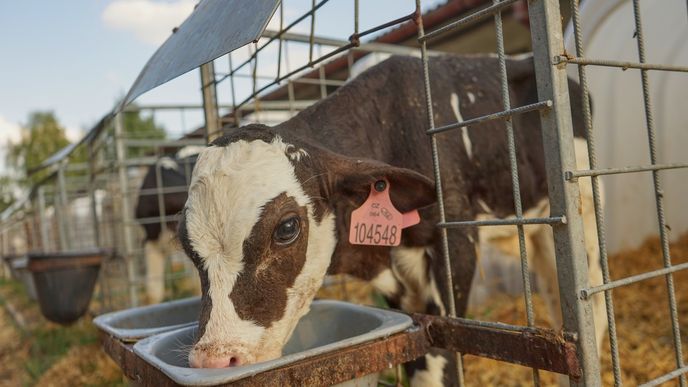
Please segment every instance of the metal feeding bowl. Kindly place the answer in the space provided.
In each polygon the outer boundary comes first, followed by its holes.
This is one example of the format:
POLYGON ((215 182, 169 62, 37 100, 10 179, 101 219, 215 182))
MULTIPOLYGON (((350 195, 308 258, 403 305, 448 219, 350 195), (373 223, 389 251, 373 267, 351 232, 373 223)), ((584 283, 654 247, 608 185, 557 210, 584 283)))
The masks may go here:
POLYGON ((102 259, 106 256, 106 252, 99 250, 90 251, 55 253, 29 253, 28 269, 32 274, 41 311, 44 317, 49 320, 64 325, 73 323, 86 313, 90 302, 99 272, 102 259))
MULTIPOLYGON (((284 348, 283 356, 274 360, 244 366, 221 369, 202 369, 190 368, 187 357, 188 349, 193 344, 197 329, 196 325, 148 337, 134 344, 134 352, 142 359, 160 370, 176 383, 184 385, 212 385, 231 382, 311 357, 391 335, 409 328, 412 324, 412 319, 407 315, 393 311, 361 306, 343 302, 326 300, 312 302, 310 312, 300 320, 292 336, 284 348)), ((355 385, 377 385, 377 375, 373 374, 356 380, 355 385)))
POLYGON ((197 324, 201 303, 200 297, 192 297, 158 304, 140 307, 109 313, 96 317, 93 321, 95 325, 112 336, 124 342, 134 342, 149 336, 197 324))

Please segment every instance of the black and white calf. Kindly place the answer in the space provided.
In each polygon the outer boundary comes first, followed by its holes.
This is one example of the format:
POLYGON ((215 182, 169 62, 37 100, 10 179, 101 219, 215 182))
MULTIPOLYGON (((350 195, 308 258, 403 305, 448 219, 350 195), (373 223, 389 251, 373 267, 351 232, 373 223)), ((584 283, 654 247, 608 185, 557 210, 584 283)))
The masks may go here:
POLYGON ((142 182, 135 211, 135 217, 144 229, 144 249, 146 268, 146 278, 145 282, 146 294, 150 303, 158 303, 163 300, 165 288, 164 274, 166 258, 178 249, 174 233, 177 227, 177 223, 174 219, 182 210, 187 199, 187 192, 185 188, 189 182, 191 172, 195 164, 196 154, 201 150, 196 147, 186 147, 179 151, 176 157, 162 157, 153 165, 148 168, 142 182), (162 218, 162 207, 164 207, 165 222, 154 220, 162 218), (160 196, 158 190, 162 191, 160 196))
MULTIPOLYGON (((420 59, 396 56, 366 71, 327 98, 277 126, 248 125, 214 141, 198 158, 179 230, 180 241, 200 272, 203 293, 198 338, 188 357, 193 367, 226 367, 277 358, 299 319, 303 316, 326 274, 346 273, 370 281, 392 304, 406 311, 444 314, 448 310, 439 236, 435 226, 438 221, 430 144, 428 139, 420 59), (404 230, 400 247, 351 245, 349 241, 350 214, 367 199, 372 183, 387 179, 393 205, 402 212, 420 209, 422 223, 404 230)), ((438 139, 448 219, 505 218, 514 213, 504 122, 488 122, 456 132, 444 133, 438 139)), ((501 110, 497 58, 485 56, 445 56, 430 59, 435 122, 442 125, 501 110)), ((514 117, 518 164, 524 208, 534 215, 548 215, 547 185, 538 112, 514 117)), ((513 227, 479 232, 471 229, 449 230, 449 237, 457 314, 464 315, 476 263, 476 243, 494 241, 507 251, 514 244, 516 231, 513 227)), ((558 303, 551 231, 546 227, 526 228, 534 270, 541 271, 552 310, 558 316, 558 303)), ((407 366, 413 385, 453 384, 452 355, 437 350, 407 366)), ((537 102, 532 59, 508 60, 512 105, 517 106, 537 102)), ((577 85, 571 84, 577 156, 586 161, 577 85)), ((591 275, 598 278, 598 257, 589 249, 591 275)), ((591 248, 595 246, 594 224, 586 238, 591 248)), ((588 212, 589 191, 582 189, 588 212)))

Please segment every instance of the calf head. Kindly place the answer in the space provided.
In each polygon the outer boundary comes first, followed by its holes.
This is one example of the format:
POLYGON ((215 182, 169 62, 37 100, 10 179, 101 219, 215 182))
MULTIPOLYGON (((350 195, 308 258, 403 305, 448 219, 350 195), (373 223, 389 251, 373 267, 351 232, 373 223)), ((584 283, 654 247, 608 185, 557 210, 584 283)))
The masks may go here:
POLYGON ((189 361, 192 367, 217 368, 248 364, 277 358, 300 318, 305 314, 335 255, 346 256, 348 244, 348 217, 353 209, 363 203, 373 182, 385 178, 390 182, 392 201, 399 210, 406 211, 434 202, 434 185, 429 179, 415 172, 373 161, 352 159, 300 141, 284 138, 265 127, 249 126, 217 140, 201 153, 194 170, 187 201, 179 228, 179 236, 185 250, 198 269, 202 285, 202 305, 196 342, 189 352, 189 361))

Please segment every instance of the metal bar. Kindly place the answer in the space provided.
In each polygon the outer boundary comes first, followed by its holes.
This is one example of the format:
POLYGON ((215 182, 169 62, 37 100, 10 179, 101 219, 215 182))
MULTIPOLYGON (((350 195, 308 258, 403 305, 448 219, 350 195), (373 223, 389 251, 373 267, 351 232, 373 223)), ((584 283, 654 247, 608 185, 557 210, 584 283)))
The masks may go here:
MULTIPOLYGON (((128 193, 129 181, 127 174, 127 167, 125 162, 126 156, 126 148, 123 142, 123 137, 125 130, 123 123, 123 116, 121 112, 115 116, 114 125, 115 147, 115 152, 118 166, 117 166, 120 194, 120 203, 122 214, 121 234, 123 238, 124 248, 123 255, 126 261, 127 270, 130 305, 132 307, 138 306, 138 296, 135 285, 137 277, 136 265, 134 257, 131 253, 133 246, 133 228, 129 225, 132 214, 132 208, 129 202, 129 197, 128 193)), ((115 228, 113 226, 113 233, 115 228)))
POLYGON ((237 71, 249 64, 253 60, 253 56, 257 55, 261 51, 266 47, 273 41, 278 38, 283 34, 287 32, 297 24, 309 16, 316 11, 326 3, 331 0, 323 0, 314 7, 314 8, 309 11, 305 13, 295 20, 282 30, 278 32, 275 36, 273 36, 264 44, 258 48, 256 52, 238 66, 234 70, 215 81, 216 84, 221 82, 228 77, 230 77, 237 71))
MULTIPOLYGON (((599 251, 599 260, 602 270, 603 284, 608 284, 611 280, 608 260, 604 214, 600 189, 599 177, 593 176, 591 182, 599 251)), ((597 167, 597 161, 595 139, 592 122, 591 106, 585 66, 578 66, 579 79, 582 88, 581 101, 587 138, 589 168, 594 171, 597 167)), ((604 292, 604 298, 613 375, 615 387, 622 386, 620 359, 617 341, 617 335, 613 300, 611 292, 604 292)), ((584 56, 580 15, 578 0, 571 0, 571 6, 572 22, 574 26, 574 35, 577 56, 584 56)), ((575 181, 575 179, 570 179, 565 175, 566 180, 575 181)), ((601 349, 601 342, 597 346, 601 349)))
POLYGON ((672 266, 628 277, 618 280, 609 282, 602 285, 581 290, 581 297, 586 299, 597 293, 636 283, 642 281, 659 277, 674 273, 679 271, 688 269, 688 263, 683 263, 681 264, 672 266))
POLYGON ((315 18, 316 14, 315 12, 316 0, 312 0, 312 5, 310 30, 309 51, 309 62, 313 62, 314 35, 315 29, 315 18))
POLYGON ((38 209, 39 216, 40 220, 40 229, 41 243, 44 252, 49 251, 48 234, 48 226, 46 220, 46 216, 45 212, 46 208, 45 197, 45 186, 39 186, 37 191, 38 209))
MULTIPOLYGON (((446 215, 442 185, 438 146, 436 136, 430 132, 435 128, 429 69, 429 59, 427 51, 427 42, 422 38, 425 36, 420 0, 416 0, 416 20, 418 28, 418 39, 420 43, 423 72, 424 90, 428 128, 426 132, 430 134, 431 145, 433 164, 433 172, 436 188, 437 203, 439 212, 440 223, 446 223, 446 215)), ((440 233, 442 253, 446 285, 446 293, 449 306, 448 311, 449 317, 457 317, 452 272, 451 258, 449 252, 448 236, 446 228, 440 228, 440 233)), ((461 353, 456 352, 456 357, 457 385, 461 387, 465 385, 463 369, 462 357, 461 353)))
MULTIPOLYGON (((125 223, 130 226, 135 227, 139 225, 151 224, 160 223, 160 217, 155 217, 137 218, 133 218, 125 223)), ((174 215, 167 216, 167 222, 175 222, 179 220, 181 216, 179 213, 174 215)))
POLYGON ((514 115, 521 114, 532 111, 541 110, 551 108, 553 102, 548 100, 531 104, 486 115, 451 124, 431 129, 426 132, 428 134, 435 134, 459 128, 479 124, 488 121, 503 119, 508 119, 514 115))
MULTIPOLYGON (((507 137, 507 141, 514 207, 516 219, 519 220, 523 219, 523 214, 518 171, 518 166, 513 124, 511 118, 505 119, 505 126, 507 137)), ((517 224, 517 230, 519 245, 519 253, 523 286, 526 311, 527 325, 530 327, 534 326, 535 321, 532 298, 532 287, 530 281, 530 272, 528 263, 524 230, 523 224, 517 224)), ((497 45, 497 51, 499 67, 502 104, 502 108, 506 111, 511 110, 505 55, 503 26, 501 13, 501 9, 494 14, 497 45)), ((540 377, 537 369, 533 367, 532 372, 534 386, 540 387, 540 377)), ((500 0, 493 0, 493 7, 497 7, 501 5, 500 0)))
POLYGON ((639 385, 639 387, 652 387, 661 385, 669 381, 678 377, 685 377, 685 374, 688 373, 688 367, 683 367, 675 370, 662 376, 647 382, 643 384, 639 385))
POLYGON ((493 5, 473 13, 447 25, 432 31, 419 39, 420 42, 425 42, 433 39, 449 31, 466 24, 472 22, 491 16, 507 8, 519 0, 506 0, 497 2, 493 5))
MULTIPOLYGON (((656 70, 674 72, 688 72, 688 66, 682 66, 658 64, 640 63, 636 62, 620 61, 601 59, 593 59, 581 57, 569 57, 562 55, 555 57, 555 64, 560 64, 569 63, 581 65, 588 65, 620 68, 624 71, 628 69, 656 70)), ((576 54, 581 56, 580 52, 576 54)))
MULTIPOLYGON (((277 31, 269 30, 265 30, 262 35, 264 37, 271 38, 275 37, 279 37, 285 41, 297 42, 302 43, 310 43, 311 39, 309 34, 294 33, 290 32, 285 32, 281 34, 277 31)), ((319 36, 313 36, 313 43, 318 44, 330 46, 341 46, 350 43, 349 41, 341 39, 331 38, 319 36)))
MULTIPOLYGON (((303 78, 299 78, 292 80, 293 83, 298 84, 313 84, 322 86, 329 85, 336 86, 340 86, 345 85, 346 81, 335 80, 329 79, 324 79, 324 75, 318 75, 322 78, 317 79, 303 78)), ((324 72, 324 67, 322 66, 318 69, 322 72, 324 72)))
POLYGON ((377 32, 384 29, 407 21, 416 19, 418 17, 420 11, 415 11, 410 14, 388 22, 382 24, 359 33, 350 37, 350 41, 357 46, 361 37, 377 32))
POLYGON ((578 296, 580 290, 588 287, 588 268, 580 204, 579 186, 564 179, 564 171, 575 169, 572 119, 568 94, 568 79, 565 67, 553 65, 552 58, 564 52, 560 9, 558 0, 529 0, 528 7, 538 95, 541 100, 552 100, 552 109, 540 110, 543 142, 551 211, 556 216, 565 216, 567 220, 566 224, 554 224, 552 228, 554 237, 559 289, 564 327, 565 331, 574 332, 578 335, 578 360, 582 368, 582 375, 580 381, 570 380, 572 386, 601 386, 599 357, 597 351, 592 304, 589 300, 581 300, 578 296))
MULTIPOLYGON (((659 171, 652 171, 653 185, 655 195, 657 215, 663 260, 665 268, 672 267, 669 243, 669 238, 667 231, 663 199, 663 191, 659 171)), ((684 364, 682 349, 680 326, 673 277, 669 272, 666 276, 666 281, 673 336, 677 370, 683 368, 684 364)), ((642 69, 641 74, 641 79, 649 149, 651 164, 657 164, 656 135, 656 130, 654 125, 653 112, 649 83, 648 70, 642 69)), ((639 0, 633 0, 633 6, 639 63, 646 63, 644 43, 644 37, 641 19, 639 0)), ((686 387, 687 383, 685 375, 681 374, 679 380, 680 387, 686 387)))
POLYGON ((358 34, 359 30, 359 0, 354 0, 354 34, 358 34))
POLYGON ((188 186, 171 186, 159 188, 142 189, 138 191, 138 196, 143 196, 156 195, 160 192, 165 194, 172 193, 180 193, 188 191, 188 186))
POLYGON ((643 166, 633 166, 617 168, 595 169, 571 171, 566 171, 565 176, 567 180, 574 180, 580 177, 589 176, 596 176, 616 174, 643 172, 665 170, 685 168, 688 168, 688 163, 671 163, 669 164, 658 164, 643 166))
POLYGON ((54 207, 59 212, 55 215, 58 216, 58 232, 60 243, 60 249, 63 251, 70 250, 71 243, 69 229, 69 224, 68 220, 70 216, 68 209, 68 202, 66 190, 65 168, 66 164, 65 162, 61 162, 58 167, 57 176, 58 192, 57 190, 59 203, 56 203, 54 207))
POLYGON ((206 145, 203 139, 190 139, 168 140, 144 139, 133 139, 125 138, 121 141, 123 141, 124 145, 128 147, 179 147, 199 145, 206 145))
MULTIPOLYGON (((241 112, 237 111, 236 98, 235 85, 234 80, 234 76, 230 76, 230 86, 232 102, 232 113, 234 117, 235 124, 237 127, 240 126, 241 112)), ((228 55, 229 69, 231 75, 234 72, 232 60, 232 54, 231 51, 228 55)), ((221 119, 221 125, 223 122, 223 118, 219 118, 221 119)))
POLYGON ((520 218, 498 219, 467 221, 451 221, 438 223, 437 226, 443 228, 479 227, 480 226, 517 226, 541 224, 547 224, 551 225, 560 224, 566 224, 568 220, 563 216, 554 216, 556 217, 534 218, 520 218))
POLYGON ((575 379, 580 378, 581 371, 576 354, 576 345, 574 340, 566 335, 557 335, 553 330, 529 327, 514 327, 518 329, 503 330, 497 327, 480 326, 472 324, 467 324, 470 320, 438 316, 422 315, 413 315, 414 320, 418 322, 427 333, 432 346, 521 365, 568 375, 575 379))
POLYGON ((205 125, 206 142, 209 143, 215 138, 219 128, 219 116, 217 102, 216 84, 214 74, 214 62, 210 61, 200 67, 201 90, 202 95, 205 125))
POLYGON ((98 214, 97 210, 98 206, 96 194, 96 178, 94 173, 95 169, 96 157, 91 142, 87 146, 89 158, 88 163, 88 176, 89 174, 88 183, 88 190, 90 201, 91 218, 94 232, 94 242, 97 247, 101 247, 101 241, 98 214))
MULTIPOLYGON (((277 66, 276 75, 275 79, 279 79, 281 71, 282 51, 284 36, 280 35, 278 38, 278 51, 277 66)), ((283 30, 284 16, 284 1, 280 1, 280 9, 279 30, 281 31, 283 30)), ((264 32, 261 36, 265 36, 264 32)), ((230 72, 232 71, 230 67, 230 72)))

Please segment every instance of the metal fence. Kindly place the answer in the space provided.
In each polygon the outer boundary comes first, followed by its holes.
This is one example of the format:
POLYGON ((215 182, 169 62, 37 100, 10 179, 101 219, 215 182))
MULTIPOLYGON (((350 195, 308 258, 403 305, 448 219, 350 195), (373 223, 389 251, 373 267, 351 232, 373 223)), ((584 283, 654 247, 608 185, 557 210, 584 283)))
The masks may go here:
MULTIPOLYGON (((564 329, 577 338, 579 360, 584 374, 579 381, 571 380, 571 385, 602 385, 592 309, 592 295, 604 293, 615 384, 621 386, 621 361, 614 317, 613 289, 663 275, 666 279, 676 361, 676 370, 645 383, 651 387, 678 378, 681 387, 686 385, 680 326, 672 274, 688 268, 688 264, 672 265, 663 204, 661 177, 664 170, 688 167, 688 163, 658 163, 648 71, 687 72, 688 67, 646 62, 639 0, 633 0, 638 54, 638 62, 585 57, 580 32, 579 0, 571 0, 570 14, 575 28, 576 53, 565 53, 560 5, 558 0, 528 0, 528 10, 539 101, 527 106, 510 105, 502 14, 519 0, 497 1, 426 33, 423 25, 421 0, 415 0, 415 8, 409 14, 361 31, 359 20, 359 2, 354 0, 350 39, 323 38, 315 33, 316 15, 329 0, 311 3, 311 8, 288 21, 282 1, 275 17, 277 30, 269 30, 242 54, 235 52, 203 66, 201 73, 206 129, 197 131, 202 137, 172 141, 126 138, 122 113, 106 120, 87 142, 90 164, 84 167, 61 163, 51 184, 39 187, 29 201, 2 222, 2 253, 39 248, 48 251, 96 246, 114 248, 117 257, 106 264, 100 282, 100 297, 106 310, 137 305, 145 283, 140 225, 149 222, 160 223, 163 229, 171 218, 165 215, 164 195, 187 188, 158 186, 147 192, 139 192, 143 172, 150 166, 160 171, 159 157, 187 145, 198 145, 247 122, 278 123, 334 91, 356 72, 355 63, 369 53, 418 55, 418 48, 373 41, 364 43, 365 38, 405 23, 417 22, 425 85, 427 108, 428 134, 432 143, 442 242, 448 294, 453 297, 451 271, 453 253, 449 251, 447 230, 457 228, 508 226, 517 228, 521 270, 528 327, 535 325, 529 264, 524 227, 538 223, 552 227, 564 329), (515 218, 483 221, 446 218, 437 142, 438 134, 493 120, 505 121, 515 218), (433 39, 491 16, 494 22, 503 111, 439 127, 434 123, 429 57, 438 53, 430 50, 433 39), (664 268, 627 278, 612 279, 609 272, 600 186, 600 175, 652 172, 664 268), (598 165, 591 116, 586 71, 588 66, 608 66, 640 72, 651 165, 608 168, 598 165), (551 213, 548 217, 526 218, 522 207, 512 117, 534 110, 540 113, 551 213), (589 285, 588 264, 580 205, 579 179, 591 179, 603 282, 600 286, 589 285), (589 170, 576 169, 566 66, 576 66, 582 89, 582 105, 588 140, 589 170), (157 195, 161 216, 148 219, 134 219, 133 207, 138 195, 157 195), (78 199, 86 197, 90 220, 74 222, 67 216, 50 217, 47 213, 64 211, 78 199), (129 149, 148 148, 146 157, 128 157, 129 149), (260 69, 265 57, 278 56, 269 71, 260 69), (306 24, 311 33, 293 32, 294 27, 306 24), (27 240, 27 246, 11 246, 16 238, 27 240), (300 52, 306 59, 296 64, 300 52), (86 174, 66 173, 88 170, 86 174)), ((167 282, 193 273, 187 265, 180 273, 168 274, 167 282)), ((533 368, 533 384, 540 385, 538 371, 533 368)), ((459 360, 459 383, 464 385, 462 364, 459 360)), ((451 298, 449 315, 457 316, 451 298)), ((175 111, 201 108, 176 106, 175 111)), ((141 109, 162 110, 161 106, 141 109)))
MULTIPOLYGON (((687 72, 685 66, 646 63, 644 41, 639 0, 633 0, 638 57, 637 63, 584 57, 581 38, 579 5, 577 0, 571 2, 576 44, 576 56, 567 55, 564 49, 559 1, 533 0, 528 2, 532 40, 540 103, 512 108, 509 101, 501 13, 517 0, 495 1, 493 5, 458 20, 442 28, 426 33, 420 27, 419 34, 423 56, 429 131, 432 140, 438 200, 440 206, 442 234, 446 269, 450 274, 451 254, 448 249, 446 228, 459 227, 489 227, 497 225, 515 225, 518 231, 528 325, 534 324, 531 288, 528 273, 528 262, 523 227, 527 224, 550 224, 554 233, 558 276, 565 330, 577 334, 579 347, 578 356, 583 368, 583 379, 572 384, 601 385, 599 360, 595 340, 591 301, 593 295, 604 291, 615 385, 622 385, 613 303, 612 290, 618 287, 661 276, 666 278, 676 364, 676 370, 646 382, 643 386, 655 386, 678 377, 681 386, 685 385, 685 374, 688 370, 683 359, 680 328, 672 273, 688 268, 686 264, 672 266, 664 211, 660 171, 688 167, 686 163, 658 164, 655 128, 647 72, 651 70, 687 72), (466 221, 445 218, 436 134, 488 120, 505 119, 513 188, 515 219, 499 221, 466 221), (495 19, 503 107, 503 111, 438 128, 434 123, 426 50, 427 42, 441 34, 475 20, 491 16, 495 19), (611 280, 609 272, 599 176, 612 174, 652 172, 664 268, 627 278, 611 280), (585 66, 609 66, 640 71, 651 165, 616 168, 600 168, 597 163, 585 66), (511 117, 535 109, 540 111, 548 177, 551 216, 543 219, 524 219, 521 202, 513 131, 511 117), (600 255, 603 272, 603 285, 590 287, 580 207, 578 179, 582 177, 591 177, 600 255), (582 104, 587 133, 590 170, 577 170, 573 147, 573 134, 567 84, 566 65, 576 65, 583 89, 582 104)), ((539 385, 538 371, 533 370, 534 385, 539 385)), ((447 281, 450 290, 452 279, 449 275, 447 281)))

